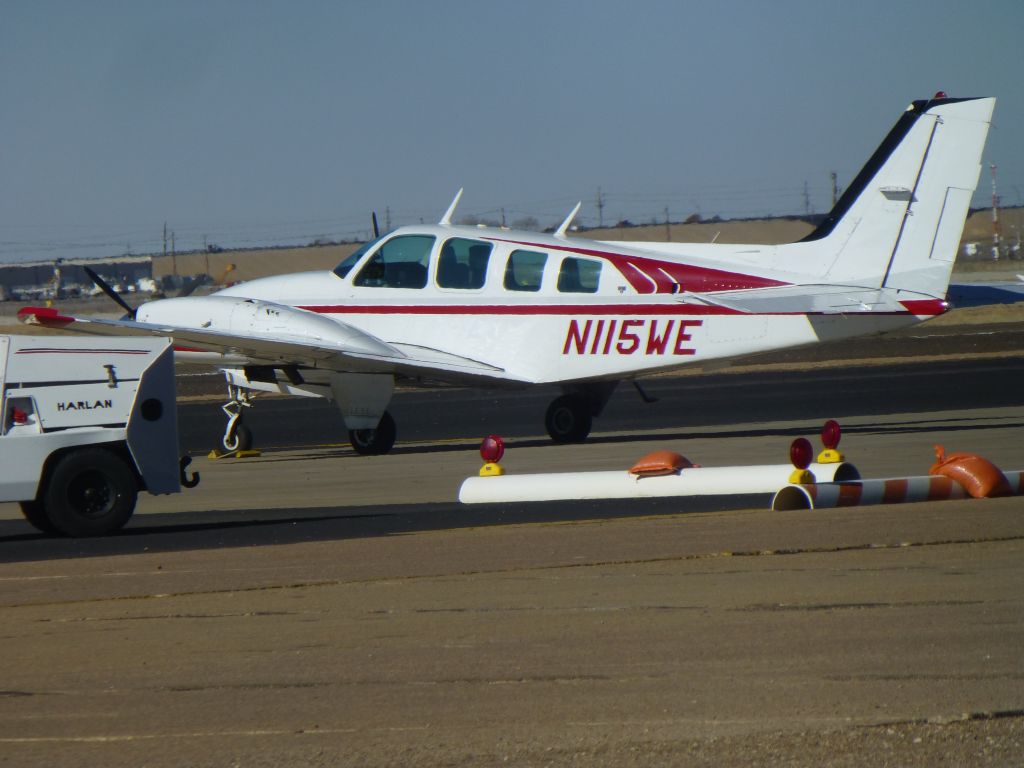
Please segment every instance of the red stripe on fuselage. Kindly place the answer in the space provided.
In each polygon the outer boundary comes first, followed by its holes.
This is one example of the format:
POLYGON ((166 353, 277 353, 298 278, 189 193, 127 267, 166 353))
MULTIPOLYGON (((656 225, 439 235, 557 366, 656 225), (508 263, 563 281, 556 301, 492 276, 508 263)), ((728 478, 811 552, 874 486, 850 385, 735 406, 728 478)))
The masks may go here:
MULTIPOLYGON (((489 315, 512 316, 520 315, 541 316, 591 315, 632 317, 645 315, 656 316, 748 316, 753 317, 776 316, 838 316, 833 314, 821 312, 790 312, 748 313, 717 305, 677 304, 650 304, 526 305, 437 305, 413 304, 304 305, 300 304, 296 308, 320 314, 382 314, 405 315, 461 315, 484 316, 489 315)), ((909 312, 878 312, 846 313, 846 317, 857 315, 873 317, 916 314, 909 312)))
POLYGON ((595 249, 545 244, 491 237, 485 239, 541 249, 554 250, 597 257, 607 260, 614 265, 638 293, 672 293, 679 291, 703 292, 781 286, 789 283, 767 278, 641 256, 625 255, 595 249))
POLYGON ((402 305, 298 305, 298 309, 324 314, 408 314, 431 315, 548 315, 553 316, 576 315, 615 315, 619 316, 652 315, 738 315, 743 313, 722 306, 608 304, 586 305, 402 305))

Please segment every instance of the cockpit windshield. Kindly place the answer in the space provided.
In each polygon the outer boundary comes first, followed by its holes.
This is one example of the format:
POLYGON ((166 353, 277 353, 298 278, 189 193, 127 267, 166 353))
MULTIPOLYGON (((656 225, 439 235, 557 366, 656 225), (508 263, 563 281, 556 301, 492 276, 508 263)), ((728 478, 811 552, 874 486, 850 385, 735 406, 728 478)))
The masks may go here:
POLYGON ((345 278, 362 257, 378 243, 380 242, 381 238, 377 238, 364 244, 351 254, 341 261, 333 271, 339 278, 345 278))

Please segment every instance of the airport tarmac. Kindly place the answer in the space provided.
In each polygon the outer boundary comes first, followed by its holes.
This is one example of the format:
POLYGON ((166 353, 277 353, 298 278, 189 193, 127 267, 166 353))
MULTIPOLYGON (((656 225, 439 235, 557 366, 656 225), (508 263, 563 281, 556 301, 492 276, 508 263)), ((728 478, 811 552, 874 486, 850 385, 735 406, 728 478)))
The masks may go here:
MULTIPOLYGON (((800 512, 770 512, 766 497, 463 507, 453 502, 458 483, 481 465, 473 438, 419 439, 386 457, 357 457, 343 444, 270 448, 259 459, 196 461, 203 484, 178 496, 142 499, 139 513, 123 534, 94 541, 50 540, 32 534, 13 505, 0 505, 0 609, 4 654, 0 701, 0 764, 137 766, 422 765, 1020 765, 1024 752, 1024 513, 1019 498, 800 512)), ((623 468, 648 450, 671 447, 706 465, 784 461, 793 435, 815 436, 820 419, 757 419, 687 427, 683 413, 674 427, 600 432, 584 446, 553 446, 531 433, 510 439, 505 464, 511 472, 623 468)), ((1024 408, 948 406, 941 409, 847 414, 842 448, 866 476, 927 473, 934 443, 983 454, 1007 469, 1024 469, 1024 408)), ((445 398, 458 411, 458 391, 445 398)))

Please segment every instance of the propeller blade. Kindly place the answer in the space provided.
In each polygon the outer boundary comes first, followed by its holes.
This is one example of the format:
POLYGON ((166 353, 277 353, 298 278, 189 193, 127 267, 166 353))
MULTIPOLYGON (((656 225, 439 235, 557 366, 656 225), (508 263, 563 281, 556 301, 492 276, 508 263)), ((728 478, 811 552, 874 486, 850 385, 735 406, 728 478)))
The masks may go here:
POLYGON ((380 233, 377 218, 376 212, 375 211, 371 213, 372 217, 373 233, 375 239, 380 238, 380 233))
POLYGON ((197 279, 193 279, 193 280, 185 282, 176 297, 186 297, 191 295, 202 285, 201 281, 197 279))
POLYGON ((89 266, 84 266, 83 269, 97 287, 101 289, 105 294, 126 311, 129 317, 134 319, 136 315, 136 310, 131 307, 122 297, 93 270, 89 266))

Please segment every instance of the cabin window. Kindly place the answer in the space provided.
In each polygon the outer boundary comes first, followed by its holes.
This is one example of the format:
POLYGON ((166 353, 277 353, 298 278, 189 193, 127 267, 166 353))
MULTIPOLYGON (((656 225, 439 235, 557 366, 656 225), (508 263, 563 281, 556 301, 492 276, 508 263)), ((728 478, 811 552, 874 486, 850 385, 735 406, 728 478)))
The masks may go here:
POLYGON ((383 243, 355 278, 354 285, 365 287, 381 287, 417 289, 425 287, 427 280, 427 272, 429 257, 435 238, 431 236, 420 235, 396 236, 383 243))
POLYGON ((558 277, 557 286, 558 292, 569 293, 597 293, 601 269, 601 262, 581 259, 573 257, 567 257, 562 262, 558 277))
POLYGON ((483 241, 461 238, 453 238, 446 241, 442 247, 438 261, 436 280, 438 287, 453 289, 479 289, 484 287, 492 245, 483 241))
POLYGON ((507 262, 504 279, 504 288, 513 291, 526 291, 535 292, 540 290, 547 257, 547 253, 523 250, 516 250, 511 253, 507 262))
POLYGON ((364 255, 378 243, 380 239, 374 239, 364 244, 351 254, 341 261, 333 271, 339 278, 343 278, 347 276, 352 269, 364 255))

